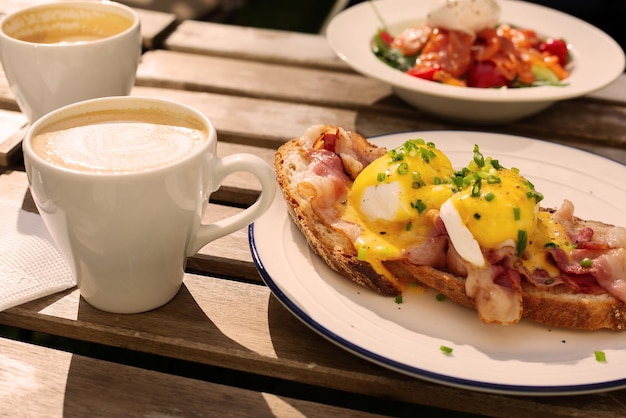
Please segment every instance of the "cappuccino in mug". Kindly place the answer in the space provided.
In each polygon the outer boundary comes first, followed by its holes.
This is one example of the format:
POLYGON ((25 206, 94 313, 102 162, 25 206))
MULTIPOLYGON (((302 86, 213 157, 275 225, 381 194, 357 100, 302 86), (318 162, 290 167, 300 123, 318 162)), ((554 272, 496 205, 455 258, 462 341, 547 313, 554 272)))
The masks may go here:
POLYGON ((144 97, 121 96, 96 99, 75 103, 50 112, 32 124, 22 143, 25 167, 32 197, 45 224, 72 271, 81 295, 90 305, 105 311, 117 313, 139 313, 162 306, 174 297, 182 285, 187 258, 212 241, 241 229, 261 215, 273 201, 275 189, 274 171, 269 164, 255 155, 240 153, 221 158, 217 156, 217 132, 209 119, 200 111, 176 102, 144 97), (206 216, 211 210, 208 199, 230 174, 241 171, 252 174, 259 180, 262 189, 258 201, 230 217, 211 216, 211 223, 206 216))
POLYGON ((93 112, 86 115, 64 119, 51 124, 32 138, 31 145, 36 154, 52 164, 76 171, 96 173, 127 173, 144 171, 173 163, 193 153, 209 139, 207 129, 199 123, 190 118, 184 118, 169 114, 158 114, 148 111, 131 111, 117 109, 107 111, 93 112))
POLYGON ((125 5, 111 1, 73 1, 34 2, 33 6, 17 10, 0 20, 0 58, 7 80, 19 107, 31 124, 49 112, 72 103, 95 98, 129 95, 134 84, 137 67, 142 50, 141 22, 137 12, 125 5))
POLYGON ((16 15, 4 23, 4 32, 9 36, 21 41, 46 44, 69 43, 87 42, 107 38, 128 30, 133 24, 133 20, 119 14, 112 13, 106 10, 73 8, 69 5, 59 5, 54 8, 48 7, 33 8, 16 15))

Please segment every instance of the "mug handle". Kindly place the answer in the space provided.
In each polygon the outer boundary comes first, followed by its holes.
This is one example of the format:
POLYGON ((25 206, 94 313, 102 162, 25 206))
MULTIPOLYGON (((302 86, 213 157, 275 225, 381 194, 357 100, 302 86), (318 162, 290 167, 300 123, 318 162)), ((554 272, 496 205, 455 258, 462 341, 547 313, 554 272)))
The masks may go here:
POLYGON ((210 224, 201 226, 196 236, 192 238, 187 248, 187 256, 192 256, 211 241, 229 234, 246 226, 264 213, 269 207, 274 199, 276 184, 273 171, 267 163, 257 156, 250 154, 235 154, 222 158, 216 158, 213 175, 215 188, 216 190, 224 179, 232 173, 242 171, 251 173, 260 181, 262 190, 260 196, 255 203, 243 211, 237 214, 210 224))

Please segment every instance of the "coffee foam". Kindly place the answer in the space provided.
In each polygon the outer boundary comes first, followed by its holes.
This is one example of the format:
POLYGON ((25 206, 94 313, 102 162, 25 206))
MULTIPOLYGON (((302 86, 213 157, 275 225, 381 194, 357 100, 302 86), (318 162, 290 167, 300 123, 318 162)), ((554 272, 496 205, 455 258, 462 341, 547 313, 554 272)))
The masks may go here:
POLYGON ((26 42, 50 44, 61 43, 75 43, 91 41, 107 38, 123 32, 131 27, 133 22, 126 17, 113 13, 97 10, 74 8, 60 5, 56 7, 49 6, 30 10, 13 16, 3 23, 3 29, 6 34, 12 37, 26 42))
POLYGON ((207 130, 182 120, 155 121, 150 119, 172 119, 163 115, 142 118, 131 111, 130 115, 122 117, 108 113, 90 115, 88 119, 83 118, 69 119, 48 127, 45 131, 34 136, 31 141, 34 152, 52 164, 77 171, 96 173, 124 173, 144 171, 168 165, 182 159, 191 154, 208 140, 207 130))

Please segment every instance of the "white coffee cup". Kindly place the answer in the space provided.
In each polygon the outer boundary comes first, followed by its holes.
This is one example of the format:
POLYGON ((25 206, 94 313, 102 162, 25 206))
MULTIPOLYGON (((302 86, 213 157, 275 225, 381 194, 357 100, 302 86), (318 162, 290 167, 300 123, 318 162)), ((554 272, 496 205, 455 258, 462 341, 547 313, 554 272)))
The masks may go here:
POLYGON ((129 7, 110 1, 71 1, 41 4, 16 11, 4 17, 0 25, 0 57, 11 89, 21 110, 31 123, 52 110, 79 101, 100 97, 128 95, 134 84, 136 71, 141 53, 141 42, 140 19, 137 13, 129 7))
POLYGON ((222 158, 216 156, 217 133, 208 118, 197 110, 175 102, 149 98, 126 96, 94 99, 69 105, 47 114, 32 125, 23 141, 24 160, 31 193, 44 222, 75 275, 81 296, 94 307, 114 313, 138 313, 162 306, 175 296, 182 283, 186 259, 211 241, 245 227, 269 207, 275 192, 275 179, 273 169, 259 157, 249 154, 238 154, 222 158), (260 181, 262 193, 255 203, 236 215, 206 225, 201 222, 211 193, 219 187, 225 177, 237 171, 251 172, 260 181), (181 146, 168 147, 180 141, 181 146))

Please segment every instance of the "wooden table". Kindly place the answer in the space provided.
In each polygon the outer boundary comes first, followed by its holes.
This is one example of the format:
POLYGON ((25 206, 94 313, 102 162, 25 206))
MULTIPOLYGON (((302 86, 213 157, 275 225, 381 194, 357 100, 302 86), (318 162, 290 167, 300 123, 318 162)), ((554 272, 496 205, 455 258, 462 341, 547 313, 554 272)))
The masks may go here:
MULTIPOLYGON (((210 244, 189 260, 183 287, 174 300, 160 309, 137 315, 104 314, 83 302, 75 288, 0 312, 0 415, 23 416, 294 416, 414 416, 419 413, 467 416, 473 414, 498 417, 568 416, 618 417, 626 415, 626 390, 578 396, 510 396, 482 393, 430 383, 388 370, 348 353, 310 330, 285 309, 262 282, 249 253, 246 228, 210 244)), ((456 129, 478 129, 439 120, 409 107, 391 95, 390 88, 356 74, 334 56, 321 36, 222 25, 195 21, 176 22, 170 15, 151 12, 145 14, 144 55, 138 70, 136 86, 132 94, 175 99, 200 109, 213 120, 220 138, 219 154, 223 156, 237 152, 253 152, 271 163, 275 148, 314 124, 329 123, 356 130, 368 136, 409 130, 456 129)), ((542 114, 503 126, 484 126, 481 130, 529 136, 579 147, 626 163, 626 77, 622 76, 616 83, 589 97, 559 103, 542 114)), ((33 211, 18 145, 25 127, 0 144, 0 196, 33 211)), ((232 214, 255 201, 259 189, 244 175, 231 177, 213 197, 211 205, 216 217, 232 214)), ((3 76, 0 80, 0 108, 17 115, 15 100, 3 76)))

